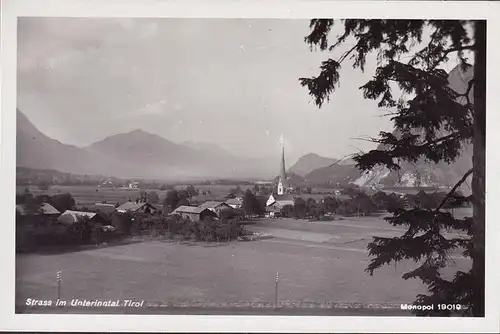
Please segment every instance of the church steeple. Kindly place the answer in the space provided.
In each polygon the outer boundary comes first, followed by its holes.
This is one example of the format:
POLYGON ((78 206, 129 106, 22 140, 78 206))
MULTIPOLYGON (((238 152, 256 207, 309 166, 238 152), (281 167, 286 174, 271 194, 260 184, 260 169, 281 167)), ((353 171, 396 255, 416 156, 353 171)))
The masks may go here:
POLYGON ((280 141, 282 148, 281 162, 280 167, 280 171, 278 183, 278 187, 277 191, 278 195, 283 195, 285 191, 286 187, 286 173, 285 160, 284 145, 284 141, 282 136, 280 141))

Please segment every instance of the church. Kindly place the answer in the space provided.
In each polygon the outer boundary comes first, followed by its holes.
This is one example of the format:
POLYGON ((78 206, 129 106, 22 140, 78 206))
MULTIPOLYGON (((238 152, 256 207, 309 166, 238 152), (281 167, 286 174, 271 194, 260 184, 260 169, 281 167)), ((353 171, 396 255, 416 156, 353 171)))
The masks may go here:
POLYGON ((289 205, 294 206, 294 200, 292 195, 291 195, 293 188, 289 183, 287 179, 285 161, 285 157, 284 144, 282 140, 282 149, 281 156, 280 171, 276 188, 276 191, 271 194, 268 199, 266 203, 266 210, 272 218, 273 217, 278 214, 285 205, 289 205))

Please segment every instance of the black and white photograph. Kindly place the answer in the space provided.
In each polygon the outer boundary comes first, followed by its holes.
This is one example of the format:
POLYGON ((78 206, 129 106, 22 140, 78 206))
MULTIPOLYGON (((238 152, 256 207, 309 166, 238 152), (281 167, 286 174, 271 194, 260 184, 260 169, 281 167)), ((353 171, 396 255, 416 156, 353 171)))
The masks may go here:
POLYGON ((20 15, 14 18, 15 80, 11 89, 2 91, 2 99, 11 92, 9 108, 2 100, 2 157, 8 145, 12 158, 3 160, 2 173, 8 168, 13 176, 2 190, 13 231, 13 300, 4 301, 16 316, 93 315, 224 316, 311 319, 355 318, 480 318, 484 320, 498 312, 498 294, 487 287, 487 247, 493 247, 485 232, 497 234, 486 217, 486 188, 497 180, 486 176, 486 143, 491 146, 488 116, 496 112, 487 101, 496 92, 489 88, 492 40, 488 13, 471 17, 368 17, 335 15, 335 8, 312 15, 266 15, 261 3, 261 15, 222 15, 224 6, 218 5, 220 15, 171 14, 123 15, 80 15, 69 6, 71 15, 20 15))

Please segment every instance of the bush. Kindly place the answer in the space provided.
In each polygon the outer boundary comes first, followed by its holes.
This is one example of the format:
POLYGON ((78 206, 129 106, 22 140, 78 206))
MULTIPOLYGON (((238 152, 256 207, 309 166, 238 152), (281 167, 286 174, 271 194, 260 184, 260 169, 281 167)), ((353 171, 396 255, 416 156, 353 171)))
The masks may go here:
POLYGON ((204 241, 209 242, 234 239, 239 236, 244 234, 244 230, 240 225, 238 221, 225 219, 220 220, 216 220, 208 218, 202 221, 192 221, 188 219, 184 219, 178 216, 172 216, 162 219, 162 223, 165 234, 168 238, 180 237, 181 239, 188 240, 204 241))
POLYGON ((285 205, 280 211, 282 217, 289 218, 293 217, 294 215, 294 206, 292 205, 285 205))
POLYGON ((92 237, 92 228, 91 223, 88 217, 78 217, 77 221, 70 225, 67 229, 70 242, 72 244, 78 245, 79 244, 90 244, 92 237))

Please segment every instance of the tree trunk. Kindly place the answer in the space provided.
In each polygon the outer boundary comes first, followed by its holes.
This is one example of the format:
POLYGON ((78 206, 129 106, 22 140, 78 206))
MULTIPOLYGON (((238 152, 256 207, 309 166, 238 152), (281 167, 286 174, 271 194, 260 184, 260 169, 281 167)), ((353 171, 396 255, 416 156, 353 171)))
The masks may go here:
POLYGON ((474 317, 484 317, 485 283, 485 158, 486 150, 485 146, 486 118, 486 20, 475 21, 475 44, 476 42, 474 69, 474 104, 473 169, 472 187, 473 201, 473 234, 472 241, 473 247, 471 255, 473 261, 472 268, 473 279, 475 283, 474 288, 475 291, 474 296, 472 313, 474 317))

